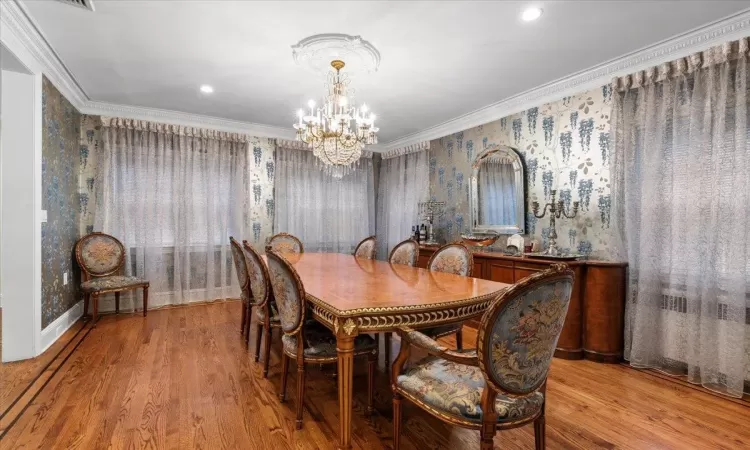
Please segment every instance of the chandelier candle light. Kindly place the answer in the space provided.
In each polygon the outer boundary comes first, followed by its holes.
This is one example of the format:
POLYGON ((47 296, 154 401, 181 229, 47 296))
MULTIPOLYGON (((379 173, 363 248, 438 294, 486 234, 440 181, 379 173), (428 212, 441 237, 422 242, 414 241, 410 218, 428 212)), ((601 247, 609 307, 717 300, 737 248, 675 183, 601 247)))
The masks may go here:
POLYGON ((328 92, 323 105, 317 108, 313 99, 308 102, 309 114, 301 108, 298 112, 299 122, 294 125, 298 139, 308 144, 317 158, 324 164, 324 169, 335 177, 340 178, 350 171, 353 164, 360 159, 364 146, 377 143, 376 133, 380 130, 374 126, 376 117, 364 104, 359 108, 353 105, 353 90, 349 89, 349 78, 340 71, 346 64, 340 60, 332 60, 331 65, 335 71, 329 73, 327 83, 328 92))

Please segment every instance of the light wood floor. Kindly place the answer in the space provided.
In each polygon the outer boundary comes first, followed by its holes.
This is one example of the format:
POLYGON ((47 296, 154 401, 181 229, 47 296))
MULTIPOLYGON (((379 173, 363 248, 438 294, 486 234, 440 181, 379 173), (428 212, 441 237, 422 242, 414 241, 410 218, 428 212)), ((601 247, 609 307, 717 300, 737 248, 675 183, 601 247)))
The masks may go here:
MULTIPOLYGON (((280 379, 277 341, 274 346, 269 380, 262 379, 261 367, 243 347, 239 334, 240 304, 234 302, 150 311, 146 319, 137 315, 105 316, 0 441, 1 449, 97 449, 101 448, 204 449, 334 449, 338 428, 335 368, 309 370, 303 430, 294 431, 295 383, 290 379, 287 404, 277 402, 280 379)), ((750 408, 628 367, 579 361, 554 360, 548 385, 547 448, 696 448, 750 448, 750 408)), ((366 375, 364 363, 355 372, 354 448, 378 449, 391 447, 391 396, 385 372, 379 372, 376 397, 377 412, 372 421, 364 419, 366 375)), ((447 426, 411 405, 404 410, 405 428, 402 449, 478 449, 478 432, 447 426)), ((533 448, 533 430, 531 426, 499 433, 495 439, 496 448, 510 449, 533 448)), ((465 330, 465 342, 473 342, 475 335, 471 329, 465 330)))

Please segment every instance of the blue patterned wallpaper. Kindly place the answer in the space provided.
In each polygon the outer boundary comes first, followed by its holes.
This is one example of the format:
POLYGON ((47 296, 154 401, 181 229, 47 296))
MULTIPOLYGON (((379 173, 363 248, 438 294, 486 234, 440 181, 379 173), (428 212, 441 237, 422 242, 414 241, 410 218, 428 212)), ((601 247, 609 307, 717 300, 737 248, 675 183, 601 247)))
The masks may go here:
MULTIPOLYGON (((447 212, 437 225, 438 236, 444 241, 455 241, 470 227, 469 194, 469 183, 472 161, 481 150, 492 144, 507 145, 517 149, 523 156, 527 174, 527 238, 536 239, 546 247, 549 218, 537 219, 531 215, 531 202, 536 201, 543 205, 549 200, 551 190, 558 189, 558 198, 566 202, 580 201, 578 218, 557 220, 558 245, 562 248, 604 259, 610 259, 610 210, 609 137, 612 94, 609 85, 596 89, 526 110, 499 120, 432 141, 429 152, 430 189, 432 199, 447 201, 447 212)), ((500 239, 496 245, 504 248, 505 240, 500 239)))
POLYGON ((81 120, 81 115, 72 105, 45 77, 42 83, 42 208, 47 210, 47 223, 42 224, 41 230, 42 240, 41 254, 42 264, 41 282, 42 286, 42 330, 78 302, 81 297, 79 293, 80 275, 77 265, 74 261, 73 249, 79 236, 79 220, 78 169, 79 139, 81 120), (63 273, 68 272, 68 284, 64 286, 63 273))

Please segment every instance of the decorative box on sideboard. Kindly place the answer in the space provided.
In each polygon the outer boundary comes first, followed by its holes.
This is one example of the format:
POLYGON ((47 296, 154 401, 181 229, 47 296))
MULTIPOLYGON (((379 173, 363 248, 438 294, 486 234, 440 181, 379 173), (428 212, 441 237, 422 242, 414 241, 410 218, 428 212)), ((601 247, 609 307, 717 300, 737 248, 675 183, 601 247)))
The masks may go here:
MULTIPOLYGON (((554 356, 565 359, 585 359, 602 362, 617 362, 622 361, 626 271, 628 263, 590 260, 565 261, 575 271, 575 283, 564 327, 554 356)), ((535 258, 508 256, 497 252, 481 251, 474 253, 474 277, 507 283, 514 283, 529 275, 543 270, 551 264, 559 261, 535 258)), ((438 246, 421 246, 418 266, 424 268, 438 246)), ((478 326, 479 317, 469 325, 478 326)))

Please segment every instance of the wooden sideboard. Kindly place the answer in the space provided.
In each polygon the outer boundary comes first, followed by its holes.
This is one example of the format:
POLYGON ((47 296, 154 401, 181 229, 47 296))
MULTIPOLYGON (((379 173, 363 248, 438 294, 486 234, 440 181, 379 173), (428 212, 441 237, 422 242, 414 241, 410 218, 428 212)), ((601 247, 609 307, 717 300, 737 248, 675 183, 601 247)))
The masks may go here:
MULTIPOLYGON (((567 359, 587 359, 602 362, 620 362, 622 358, 626 275, 627 263, 590 260, 566 261, 575 273, 575 280, 571 299, 564 327, 555 353, 556 357, 567 359)), ((529 275, 543 270, 551 264, 558 261, 523 257, 507 256, 500 252, 482 251, 473 253, 474 261, 473 277, 508 283, 514 283, 529 275)), ((421 246, 418 266, 424 268, 438 246, 421 246)), ((478 319, 470 322, 474 326, 478 325, 478 319)))

